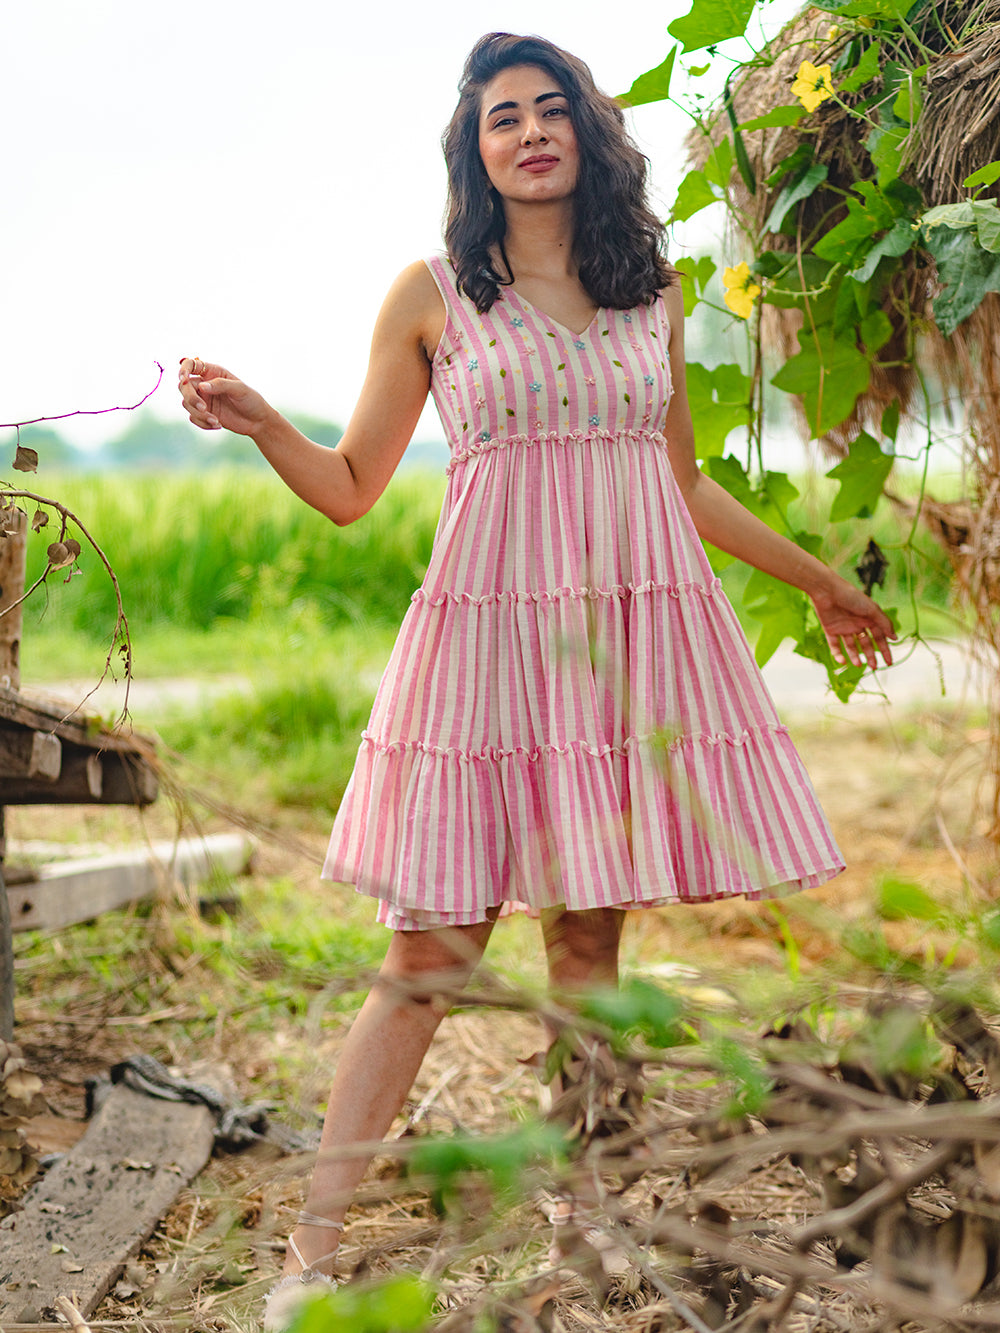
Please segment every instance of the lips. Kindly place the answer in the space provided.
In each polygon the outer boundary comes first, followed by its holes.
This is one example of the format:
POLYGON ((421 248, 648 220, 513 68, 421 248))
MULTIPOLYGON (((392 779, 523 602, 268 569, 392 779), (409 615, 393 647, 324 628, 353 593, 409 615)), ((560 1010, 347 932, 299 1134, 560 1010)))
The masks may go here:
POLYGON ((519 168, 536 174, 550 169, 559 163, 559 159, 551 155, 537 155, 523 161, 519 164, 519 168))

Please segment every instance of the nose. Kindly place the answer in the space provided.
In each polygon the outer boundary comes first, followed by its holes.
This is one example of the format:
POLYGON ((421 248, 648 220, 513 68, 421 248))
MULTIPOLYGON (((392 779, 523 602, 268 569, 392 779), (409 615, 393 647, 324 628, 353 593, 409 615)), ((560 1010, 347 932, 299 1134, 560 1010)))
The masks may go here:
POLYGON ((522 135, 522 145, 527 146, 533 143, 547 142, 547 137, 542 121, 534 116, 529 116, 522 135))

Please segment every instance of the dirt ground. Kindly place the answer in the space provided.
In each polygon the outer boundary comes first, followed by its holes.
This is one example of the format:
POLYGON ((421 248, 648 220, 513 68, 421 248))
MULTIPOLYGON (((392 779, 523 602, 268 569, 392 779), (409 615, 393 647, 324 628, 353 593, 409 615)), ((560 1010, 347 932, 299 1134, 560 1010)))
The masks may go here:
MULTIPOLYGON (((702 1004, 731 1008, 737 1024, 744 980, 781 976, 792 963, 782 921, 791 922, 797 970, 819 977, 841 965, 837 932, 829 924, 869 919, 876 884, 887 875, 915 881, 946 904, 986 904, 993 899, 994 859, 982 770, 987 738, 979 711, 934 703, 897 710, 865 706, 822 717, 797 715, 790 727, 846 856, 849 869, 833 884, 772 909, 739 902, 645 913, 630 922, 625 962, 632 972, 670 976, 702 1004)), ((103 1303, 96 1326, 233 1330, 255 1328, 260 1298, 276 1276, 281 1246, 309 1170, 309 1154, 288 1156, 262 1144, 238 1155, 217 1155, 137 1257, 130 1279, 103 1303)), ((350 1217, 341 1257, 344 1272, 418 1272, 437 1281, 449 1310, 471 1309, 498 1283, 522 1294, 546 1267, 550 1230, 534 1197, 498 1224, 472 1226, 470 1242, 454 1218, 442 1220, 389 1158, 377 1161, 350 1217)), ((458 1012, 445 1021, 396 1132, 502 1133, 518 1126, 525 1111, 545 1106, 546 1093, 526 1060, 542 1045, 539 1025, 531 1016, 487 1010, 458 1012)), ((18 1039, 42 1079, 53 1113, 35 1126, 36 1147, 44 1152, 64 1150, 83 1129, 83 1082, 138 1048, 184 1063, 193 1053, 183 1034, 183 1005, 198 1001, 174 987, 163 1015, 111 1012, 105 999, 88 1009, 85 987, 73 1011, 56 1020, 26 1002, 18 1007, 18 1039)), ((269 1073, 293 1057, 309 1070, 298 1108, 319 1107, 349 1016, 313 1005, 305 1021, 286 1021, 267 1031, 242 1029, 234 1046, 221 1025, 205 1055, 227 1061, 243 1094, 257 1096, 269 1073)), ((583 1271, 563 1277, 548 1308, 550 1330, 619 1329, 643 1333, 686 1327, 668 1298, 640 1280, 620 1282, 604 1304, 583 1271)), ((785 1160, 740 1182, 717 1186, 714 1197, 736 1216, 762 1218, 806 1217, 818 1206, 815 1186, 785 1160)), ((99 844, 137 838, 134 817, 123 811, 23 809, 8 812, 10 847, 40 838, 99 844)), ((258 875, 286 876, 317 911, 330 911, 330 890, 316 879, 327 830, 284 820, 295 841, 263 839, 258 875)), ((634 1208, 690 1187, 677 1166, 644 1176, 634 1208)), ((924 958, 948 953, 962 967, 963 954, 944 933, 921 929, 911 942, 924 958)), ((849 1315, 830 1314, 826 1323, 815 1310, 794 1316, 788 1330, 851 1327, 849 1315)), ((684 1082, 657 1094, 676 1109, 696 1107, 700 1093, 684 1082)), ((145 818, 149 832, 170 831, 173 817, 166 805, 145 818)), ((886 923, 894 947, 909 948, 913 923, 886 923)), ((521 932, 519 947, 531 955, 533 924, 518 920, 500 928, 521 932)), ((52 950, 68 947, 57 935, 52 950)))

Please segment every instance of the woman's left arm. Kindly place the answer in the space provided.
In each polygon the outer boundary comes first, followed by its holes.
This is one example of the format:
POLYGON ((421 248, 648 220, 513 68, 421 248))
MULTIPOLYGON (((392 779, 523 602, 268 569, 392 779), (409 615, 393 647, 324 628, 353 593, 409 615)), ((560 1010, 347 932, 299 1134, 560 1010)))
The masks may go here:
POLYGON ((664 290, 663 296, 671 330, 670 359, 674 393, 666 419, 665 432, 672 469, 700 537, 714 546, 806 592, 812 600, 836 662, 861 665, 863 659, 874 671, 879 653, 888 666, 892 661, 889 639, 894 637, 890 620, 870 598, 816 558, 754 516, 723 488, 704 474, 697 465, 684 366, 683 297, 677 284, 664 290))

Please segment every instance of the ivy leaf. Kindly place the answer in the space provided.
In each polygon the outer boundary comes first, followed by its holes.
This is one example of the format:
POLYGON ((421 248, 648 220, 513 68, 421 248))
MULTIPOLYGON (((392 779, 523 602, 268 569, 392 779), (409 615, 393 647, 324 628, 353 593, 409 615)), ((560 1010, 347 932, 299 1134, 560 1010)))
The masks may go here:
POLYGON ((748 613, 762 623, 755 647, 755 658, 759 666, 763 666, 787 637, 797 641, 803 636, 806 626, 806 597, 803 593, 773 576, 754 569, 744 592, 743 604, 748 613))
POLYGON ((764 226, 764 232, 778 232, 789 211, 800 201, 810 196, 821 183, 826 180, 828 173, 828 165, 824 163, 813 163, 800 172, 781 192, 775 202, 764 226))
POLYGON ((874 511, 893 464, 893 457, 883 453, 877 441, 863 430, 851 444, 848 457, 828 472, 826 476, 839 482, 840 488, 831 506, 830 518, 833 522, 854 517, 869 517, 874 511))
POLYGON ((895 222, 889 232, 875 243, 858 269, 854 270, 851 276, 860 282, 867 282, 874 274, 882 258, 890 257, 897 258, 906 253, 915 243, 918 233, 913 220, 907 217, 900 217, 895 222))
POLYGON ((841 92, 853 92, 858 90, 878 76, 881 71, 881 63, 880 59, 881 45, 877 40, 873 40, 864 51, 853 70, 840 80, 839 84, 841 92))
POLYGON ((705 207, 722 199, 722 193, 710 184, 704 172, 693 170, 685 176, 680 185, 671 212, 671 221, 685 221, 705 207))
POLYGON ((799 103, 780 105, 769 112, 742 123, 737 127, 742 131, 749 132, 771 128, 793 127, 799 123, 805 113, 805 108, 799 103))
POLYGON ((731 176, 734 163, 733 148, 727 136, 722 138, 715 146, 704 167, 704 175, 709 182, 724 189, 728 184, 731 176))
POLYGON ((959 230, 973 227, 976 222, 973 206, 973 201, 965 200, 953 204, 936 206, 924 212, 921 218, 921 224, 927 233, 936 226, 944 226, 954 230, 959 230))
POLYGON ((678 48, 675 44, 661 64, 636 78, 627 93, 618 96, 616 99, 622 107, 635 107, 653 102, 666 100, 669 96, 671 78, 678 48))
POLYGON ((800 352, 788 360, 771 381, 775 387, 802 397, 804 409, 814 437, 819 438, 849 417, 859 394, 868 387, 871 370, 869 361, 858 349, 853 338, 837 338, 830 327, 818 329, 815 338, 807 328, 799 331, 800 352))
POLYGON ((784 514, 800 493, 798 489, 785 472, 767 471, 764 476, 762 484, 762 492, 767 501, 776 506, 784 514))
POLYGON ((733 37, 743 36, 755 6, 755 0, 694 0, 690 12, 669 24, 667 30, 670 35, 684 44, 684 52, 688 53, 733 37))
POLYGON ((753 512, 756 508, 755 495, 750 479, 739 460, 731 455, 710 457, 704 469, 711 479, 721 486, 744 506, 753 512))
POLYGON ((697 456, 700 460, 723 453, 726 439, 733 429, 747 426, 751 419, 751 406, 752 381, 739 366, 732 364, 722 365, 709 369, 698 363, 689 363, 686 369, 688 397, 697 446, 697 456))
POLYGON ((882 434, 895 444, 900 423, 901 411, 900 399, 896 398, 887 406, 882 415, 880 426, 882 434))
POLYGON ((689 317, 702 298, 708 282, 714 274, 717 266, 710 256, 702 256, 696 259, 690 255, 677 260, 672 266, 688 280, 681 284, 682 293, 684 300, 685 316, 689 317))
POLYGON ((899 177, 903 167, 904 150, 911 131, 909 125, 896 121, 890 116, 885 115, 883 110, 882 117, 885 123, 874 126, 864 144, 877 170, 877 180, 880 185, 885 185, 899 177))
POLYGON ((798 174, 814 161, 815 154, 812 145, 808 142, 803 142, 798 145, 790 155, 779 162, 771 173, 765 180, 765 184, 771 189, 775 188, 786 176, 798 174))
POLYGON ((854 692, 865 675, 866 667, 842 666, 834 660, 825 633, 818 624, 809 624, 801 640, 797 642, 794 650, 797 655, 823 665, 827 673, 828 685, 840 702, 846 702, 854 692))
POLYGON ((986 201, 977 200, 971 205, 976 219, 978 240, 983 249, 993 253, 1000 253, 1000 209, 995 199, 986 201))
POLYGON ((859 182, 855 188, 862 194, 862 199, 848 198, 848 214, 815 244, 814 251, 820 257, 852 268, 862 256, 866 256, 872 237, 895 224, 895 215, 891 205, 871 182, 859 182))
POLYGON ((989 253, 980 246, 970 230, 955 231, 948 227, 935 228, 927 234, 927 245, 935 260, 943 290, 933 300, 933 312, 938 328, 945 337, 951 336, 962 322, 978 308, 987 292, 1000 292, 1000 256, 989 253))
POLYGON ((989 186, 1000 179, 1000 160, 987 164, 964 179, 962 183, 964 187, 972 189, 989 186))
POLYGON ((869 355, 874 355, 890 340, 894 331, 891 321, 883 309, 876 309, 862 320, 860 327, 861 339, 869 355))

